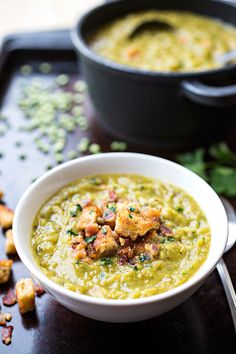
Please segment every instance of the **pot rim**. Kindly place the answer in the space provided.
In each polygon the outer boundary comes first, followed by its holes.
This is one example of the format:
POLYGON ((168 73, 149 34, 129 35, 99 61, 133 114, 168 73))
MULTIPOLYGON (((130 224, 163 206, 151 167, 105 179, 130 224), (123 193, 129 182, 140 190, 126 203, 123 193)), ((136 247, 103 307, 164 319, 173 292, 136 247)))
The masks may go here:
MULTIPOLYGON (((74 45, 78 52, 85 57, 89 61, 94 64, 100 65, 102 68, 110 70, 118 74, 122 74, 135 77, 135 78, 158 79, 156 78, 167 80, 200 79, 211 78, 217 76, 222 76, 236 71, 236 64, 233 64, 226 67, 222 67, 215 69, 209 70, 205 70, 193 72, 163 72, 146 70, 127 66, 117 63, 96 54, 88 45, 82 33, 83 28, 87 21, 97 12, 101 11, 106 8, 111 8, 121 1, 117 0, 112 2, 99 5, 93 8, 80 17, 76 24, 71 31, 71 38, 74 45)), ((220 0, 211 0, 212 4, 219 3, 223 6, 233 8, 236 12, 236 4, 230 3, 220 0)), ((123 0, 122 2, 130 3, 132 0, 123 0)))

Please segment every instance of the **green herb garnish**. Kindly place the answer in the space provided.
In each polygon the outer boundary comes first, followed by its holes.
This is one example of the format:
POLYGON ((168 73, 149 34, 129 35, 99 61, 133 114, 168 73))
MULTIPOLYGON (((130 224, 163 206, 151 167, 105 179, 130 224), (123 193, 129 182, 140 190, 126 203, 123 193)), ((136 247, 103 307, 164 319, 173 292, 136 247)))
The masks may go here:
POLYGON ((116 206, 112 206, 114 205, 110 206, 109 205, 108 209, 115 213, 116 211, 116 206))
POLYGON ((134 217, 130 214, 128 214, 129 218, 132 219, 134 217))
POLYGON ((131 212, 135 212, 135 208, 131 206, 128 208, 131 212))
POLYGON ((183 165, 199 175, 209 183, 217 193, 222 194, 228 197, 236 197, 236 154, 229 148, 225 142, 222 142, 217 144, 212 145, 208 150, 198 149, 192 152, 187 153, 177 156, 177 161, 183 165))
POLYGON ((97 235, 96 234, 90 237, 86 237, 85 240, 86 243, 91 243, 96 239, 97 235))
MULTIPOLYGON (((73 217, 76 217, 79 211, 81 212, 82 210, 82 206, 80 204, 76 204, 76 209, 72 211, 70 211, 70 215, 73 217)), ((91 210, 90 213, 93 214, 91 212, 94 212, 91 210)))
POLYGON ((174 242, 175 241, 174 237, 170 236, 168 237, 163 237, 163 239, 161 239, 160 243, 161 243, 164 244, 162 243, 174 242))
POLYGON ((113 263, 111 259, 112 258, 105 257, 100 259, 100 264, 103 265, 109 265, 113 263))
POLYGON ((104 228, 101 229, 102 234, 107 234, 107 230, 104 228))
POLYGON ((177 207, 176 210, 177 212, 182 213, 184 212, 184 208, 182 207, 177 207))
POLYGON ((139 256, 139 260, 142 262, 143 262, 150 259, 150 257, 148 256, 149 255, 143 254, 139 256))
POLYGON ((78 236, 78 233, 77 233, 71 229, 69 229, 65 232, 68 234, 72 236, 78 236))
POLYGON ((81 205, 80 204, 76 204, 77 210, 81 212, 82 212, 83 209, 81 205))

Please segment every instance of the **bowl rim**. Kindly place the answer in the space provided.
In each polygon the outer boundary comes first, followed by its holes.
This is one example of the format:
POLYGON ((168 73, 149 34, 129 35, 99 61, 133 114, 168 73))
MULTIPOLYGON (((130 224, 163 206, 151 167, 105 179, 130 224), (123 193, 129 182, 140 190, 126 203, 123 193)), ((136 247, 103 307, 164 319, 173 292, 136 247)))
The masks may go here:
MULTIPOLYGON (((181 293, 190 289, 203 281, 211 273, 222 256, 228 239, 228 221, 225 209, 219 197, 207 182, 193 172, 182 166, 174 162, 164 158, 147 154, 127 152, 108 152, 95 155, 81 157, 64 163, 52 169, 41 176, 27 189, 20 199, 17 205, 14 216, 13 225, 13 230, 14 240, 17 252, 20 258, 26 267, 36 279, 50 289, 58 293, 71 299, 91 304, 110 306, 135 306, 143 304, 153 303, 157 301, 163 301, 172 298, 181 293), (25 255, 23 250, 22 250, 18 228, 23 211, 24 205, 29 196, 33 194, 36 187, 37 187, 51 176, 60 173, 61 170, 67 169, 84 161, 90 161, 91 163, 95 160, 99 160, 105 158, 125 157, 130 158, 139 158, 152 159, 171 166, 176 169, 182 170, 186 174, 196 179, 201 183, 206 185, 209 190, 214 194, 222 211, 222 218, 220 222, 224 224, 225 232, 225 239, 217 255, 208 267, 208 268, 201 272, 201 267, 186 282, 172 289, 159 294, 133 299, 111 299, 95 297, 88 295, 82 294, 69 290, 58 284, 46 276, 32 259, 32 261, 25 255)), ((27 235, 28 240, 31 235, 27 235)), ((27 247, 30 247, 29 242, 27 247)))
MULTIPOLYGON (((90 61, 99 65, 105 69, 110 69, 117 73, 122 74, 133 76, 137 78, 161 79, 170 80, 197 79, 195 78, 202 79, 212 77, 216 75, 225 75, 225 74, 236 70, 236 64, 232 64, 224 67, 220 67, 215 69, 194 71, 186 72, 156 71, 146 70, 144 69, 126 66, 112 61, 101 56, 95 53, 88 45, 82 33, 82 29, 87 20, 97 12, 106 8, 111 8, 121 1, 116 0, 111 2, 99 5, 89 10, 82 15, 77 21, 75 25, 70 32, 72 42, 75 48, 90 61)), ((234 8, 236 11, 236 6, 235 4, 220 0, 213 0, 211 4, 218 3, 223 6, 228 7, 234 8)), ((129 0, 123 0, 123 2, 132 2, 129 0)))

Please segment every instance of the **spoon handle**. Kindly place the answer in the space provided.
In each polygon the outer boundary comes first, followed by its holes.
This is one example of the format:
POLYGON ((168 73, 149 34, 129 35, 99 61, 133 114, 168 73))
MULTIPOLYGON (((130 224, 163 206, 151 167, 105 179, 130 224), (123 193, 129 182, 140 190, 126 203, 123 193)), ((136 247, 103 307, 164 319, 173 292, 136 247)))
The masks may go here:
POLYGON ((224 258, 221 258, 217 265, 217 269, 223 285, 226 295, 231 313, 234 326, 236 333, 236 296, 235 292, 229 273, 226 265, 223 259, 224 258))

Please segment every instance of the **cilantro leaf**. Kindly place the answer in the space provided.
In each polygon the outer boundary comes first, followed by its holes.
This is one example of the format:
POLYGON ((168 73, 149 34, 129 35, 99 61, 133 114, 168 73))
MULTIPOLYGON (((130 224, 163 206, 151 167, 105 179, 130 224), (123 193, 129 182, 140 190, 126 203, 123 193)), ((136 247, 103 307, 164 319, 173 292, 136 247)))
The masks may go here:
POLYGON ((216 192, 220 194, 224 194, 226 196, 231 197, 236 196, 236 168, 220 166, 213 168, 210 173, 210 182, 212 187, 216 192))
POLYGON ((215 144, 210 147, 209 150, 209 154, 216 160, 225 163, 231 164, 236 163, 236 154, 233 153, 225 142, 220 142, 219 144, 215 144))
POLYGON ((197 174, 201 177, 206 180, 208 180, 208 177, 206 171, 206 165, 204 161, 204 157, 205 153, 204 149, 200 148, 198 149, 197 149, 192 152, 185 153, 177 156, 177 161, 184 166, 197 174))

